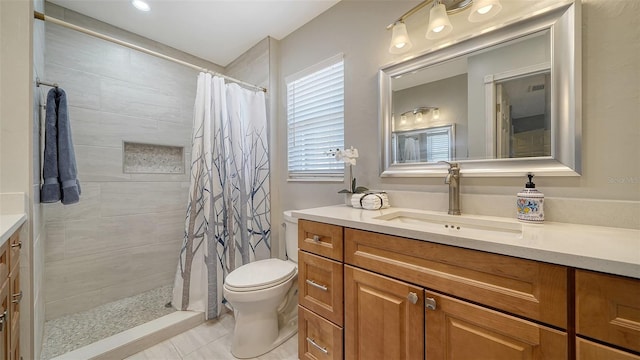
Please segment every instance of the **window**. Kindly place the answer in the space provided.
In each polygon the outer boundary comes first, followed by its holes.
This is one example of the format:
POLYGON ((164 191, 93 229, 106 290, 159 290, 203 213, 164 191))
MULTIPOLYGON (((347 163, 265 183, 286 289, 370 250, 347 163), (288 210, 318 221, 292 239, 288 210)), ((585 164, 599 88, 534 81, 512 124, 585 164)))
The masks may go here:
POLYGON ((344 173, 344 164, 328 154, 329 150, 344 149, 344 68, 343 55, 339 54, 287 78, 287 112, 288 134, 288 175, 290 179, 301 178, 342 177, 344 173))
POLYGON ((443 160, 448 161, 454 160, 455 124, 409 131, 394 132, 392 139, 394 145, 394 151, 395 163, 435 162, 443 160))

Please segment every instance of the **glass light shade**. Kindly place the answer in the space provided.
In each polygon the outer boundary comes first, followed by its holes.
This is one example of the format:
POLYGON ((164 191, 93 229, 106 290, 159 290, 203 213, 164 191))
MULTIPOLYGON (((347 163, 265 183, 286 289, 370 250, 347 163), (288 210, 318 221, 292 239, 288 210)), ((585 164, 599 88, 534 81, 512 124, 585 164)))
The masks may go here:
POLYGON ((423 120, 423 113, 421 112, 417 112, 415 115, 415 122, 422 122, 423 120))
POLYGON ((447 15, 445 5, 437 3, 430 10, 428 30, 427 29, 426 38, 429 39, 438 39, 444 37, 452 31, 452 26, 450 21, 447 15))
POLYGON ((436 108, 436 109, 433 110, 432 115, 433 120, 439 120, 440 114, 440 110, 436 108))
POLYGON ((502 6, 499 0, 474 0, 468 19, 471 22, 479 22, 484 21, 493 17, 498 14, 502 10, 502 6))
POLYGON ((409 37, 407 32, 406 25, 402 22, 397 22, 393 27, 392 32, 392 36, 391 43, 389 48, 389 52, 393 54, 398 54, 403 53, 407 51, 412 48, 412 44, 409 37))

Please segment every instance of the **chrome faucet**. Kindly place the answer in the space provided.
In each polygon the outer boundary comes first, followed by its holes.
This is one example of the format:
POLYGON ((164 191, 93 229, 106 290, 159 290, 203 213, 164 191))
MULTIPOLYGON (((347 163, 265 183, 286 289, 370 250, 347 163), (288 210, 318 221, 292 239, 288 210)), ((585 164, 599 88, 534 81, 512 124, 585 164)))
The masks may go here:
POLYGON ((453 215, 461 215, 460 206, 460 194, 459 190, 460 186, 460 167, 458 163, 452 163, 445 161, 440 161, 437 163, 444 163, 449 165, 448 173, 445 179, 445 184, 449 184, 449 205, 448 214, 453 215))

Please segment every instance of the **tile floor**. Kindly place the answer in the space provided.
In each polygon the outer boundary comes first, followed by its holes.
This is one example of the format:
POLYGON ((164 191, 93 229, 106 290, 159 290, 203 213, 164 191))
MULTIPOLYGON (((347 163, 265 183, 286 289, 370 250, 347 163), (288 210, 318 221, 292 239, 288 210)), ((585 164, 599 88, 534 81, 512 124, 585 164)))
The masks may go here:
MULTIPOLYGON (((208 321, 194 328, 129 357, 125 360, 232 360, 236 358, 230 354, 231 339, 234 323, 233 315, 227 311, 219 319, 208 321)), ((254 359, 263 360, 293 360, 298 359, 297 352, 297 335, 294 336, 274 350, 254 359)))
POLYGON ((171 300, 172 285, 167 285, 130 297, 105 304, 92 309, 65 316, 45 322, 43 345, 41 359, 46 360, 55 357, 142 324, 161 317, 175 311, 173 308, 168 308, 164 305, 171 300))

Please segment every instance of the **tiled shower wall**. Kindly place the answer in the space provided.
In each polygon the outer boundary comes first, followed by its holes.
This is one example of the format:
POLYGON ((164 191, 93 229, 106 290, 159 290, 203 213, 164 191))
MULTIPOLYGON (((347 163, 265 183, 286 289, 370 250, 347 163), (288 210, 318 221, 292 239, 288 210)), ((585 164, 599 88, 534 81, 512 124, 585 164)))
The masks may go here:
MULTIPOLYGON (((67 94, 82 195, 79 203, 74 205, 48 204, 44 206, 46 227, 45 276, 46 319, 50 319, 94 307, 101 304, 173 282, 181 243, 189 182, 187 174, 123 174, 123 141, 185 147, 185 163, 190 164, 190 141, 197 71, 70 30, 47 22, 46 37, 45 71, 48 80, 58 82, 67 94)), ((46 14, 105 32, 109 26, 48 3, 46 14)), ((214 65, 205 65, 209 69, 220 70, 214 65)))

